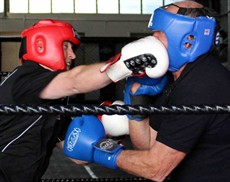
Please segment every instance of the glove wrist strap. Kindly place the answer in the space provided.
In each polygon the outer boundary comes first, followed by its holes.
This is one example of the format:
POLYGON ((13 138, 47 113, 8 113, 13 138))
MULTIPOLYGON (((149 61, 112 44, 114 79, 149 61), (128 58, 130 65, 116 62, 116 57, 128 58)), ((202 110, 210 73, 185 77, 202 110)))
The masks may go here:
POLYGON ((119 144, 115 141, 111 139, 106 139, 104 138, 100 140, 94 145, 95 152, 94 150, 94 156, 93 161, 106 167, 113 169, 117 169, 117 167, 116 160, 118 156, 123 149, 124 148, 123 146, 119 144))

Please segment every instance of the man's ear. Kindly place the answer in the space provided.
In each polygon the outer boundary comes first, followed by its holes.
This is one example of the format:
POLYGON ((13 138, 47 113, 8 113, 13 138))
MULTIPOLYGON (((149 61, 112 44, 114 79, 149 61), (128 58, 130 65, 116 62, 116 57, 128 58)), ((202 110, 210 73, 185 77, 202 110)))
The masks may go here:
POLYGON ((36 51, 37 52, 41 54, 41 52, 42 54, 45 50, 44 46, 45 48, 44 41, 40 38, 39 37, 36 41, 35 45, 36 51))

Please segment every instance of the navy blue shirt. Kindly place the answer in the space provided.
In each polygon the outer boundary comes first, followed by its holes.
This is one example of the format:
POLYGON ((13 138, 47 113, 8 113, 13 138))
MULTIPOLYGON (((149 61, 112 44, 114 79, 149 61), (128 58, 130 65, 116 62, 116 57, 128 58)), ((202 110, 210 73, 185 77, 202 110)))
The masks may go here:
MULTIPOLYGON (((173 181, 180 182, 225 182, 230 181, 230 114, 216 113, 201 114, 161 114, 151 115, 150 126, 158 132, 156 140, 170 147, 187 154, 185 158, 173 172, 172 171, 171 177, 173 181)), ((187 65, 178 79, 168 87, 155 104, 158 105, 172 106, 189 105, 230 105, 230 73, 220 62, 210 55, 206 55, 201 57, 196 61, 187 65)))

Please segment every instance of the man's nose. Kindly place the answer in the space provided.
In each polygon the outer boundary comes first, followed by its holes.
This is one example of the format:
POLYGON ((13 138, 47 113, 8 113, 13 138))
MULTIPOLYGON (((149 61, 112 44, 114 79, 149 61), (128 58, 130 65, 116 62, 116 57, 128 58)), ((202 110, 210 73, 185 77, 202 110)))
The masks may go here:
POLYGON ((72 59, 75 59, 76 58, 76 54, 74 53, 72 49, 71 48, 68 52, 68 57, 72 59))

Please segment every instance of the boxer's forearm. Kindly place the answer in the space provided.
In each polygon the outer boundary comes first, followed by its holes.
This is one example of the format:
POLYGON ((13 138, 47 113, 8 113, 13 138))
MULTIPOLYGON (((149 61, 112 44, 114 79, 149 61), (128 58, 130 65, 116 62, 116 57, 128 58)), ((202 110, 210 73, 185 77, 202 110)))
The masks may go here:
POLYGON ((41 98, 46 99, 56 99, 61 98, 67 96, 78 94, 85 93, 100 89, 100 88, 104 87, 112 82, 109 78, 106 73, 100 73, 99 69, 104 64, 102 63, 95 63, 97 64, 87 65, 77 66, 71 70, 58 74, 43 90, 40 95, 41 98))
POLYGON ((123 150, 117 158, 117 166, 121 169, 129 173, 134 175, 139 176, 155 181, 160 182, 164 180, 170 173, 181 161, 185 157, 185 153, 178 151, 167 146, 159 142, 157 142, 148 150, 143 150, 139 151, 133 150, 123 150))
POLYGON ((129 126, 130 138, 134 147, 135 148, 139 150, 149 149, 152 144, 151 142, 152 138, 151 137, 155 138, 150 132, 150 128, 148 118, 145 118, 144 120, 140 122, 141 121, 130 120, 129 122, 129 126))

